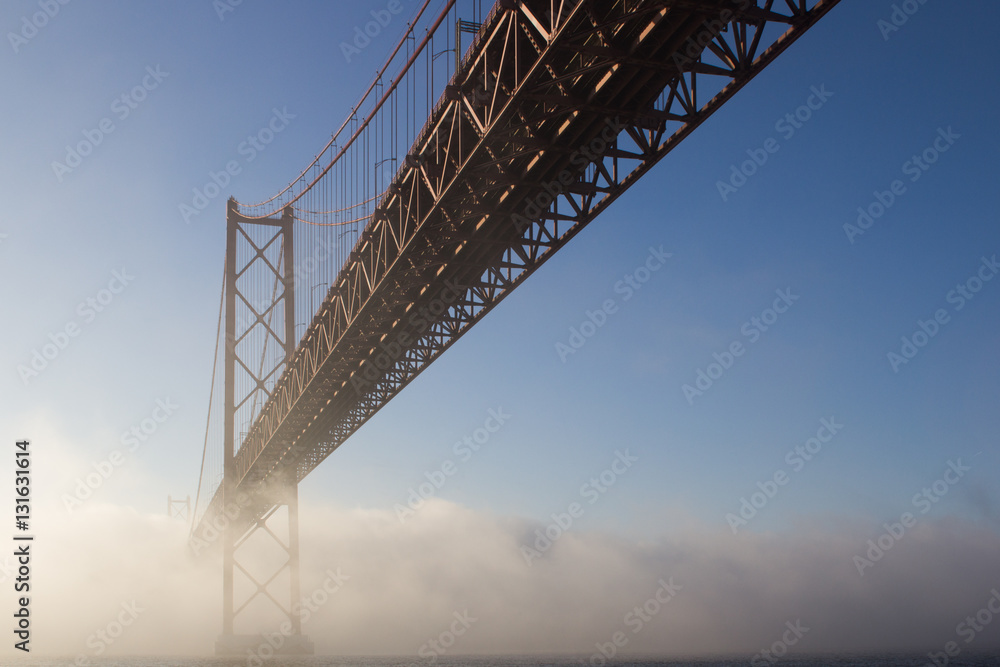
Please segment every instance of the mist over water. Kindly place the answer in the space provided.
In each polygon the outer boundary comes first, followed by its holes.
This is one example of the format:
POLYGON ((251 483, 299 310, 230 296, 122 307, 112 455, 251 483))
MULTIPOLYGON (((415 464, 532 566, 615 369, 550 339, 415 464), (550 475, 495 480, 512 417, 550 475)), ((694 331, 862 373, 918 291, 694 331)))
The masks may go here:
MULTIPOLYGON (((434 663, 390 657, 337 657, 316 656, 300 658, 273 658, 264 663, 269 667, 410 667, 433 664, 443 667, 576 667, 589 664, 583 656, 537 657, 464 656, 441 659, 434 663)), ((830 655, 788 657, 777 663, 785 667, 921 667, 928 664, 926 655, 908 654, 830 655)), ((151 658, 130 657, 95 661, 93 667, 244 667, 248 661, 238 658, 151 658)), ((607 662, 616 667, 740 667, 751 664, 748 659, 739 657, 719 657, 692 659, 663 659, 647 658, 607 662)), ((1000 659, 996 654, 972 654, 948 662, 951 667, 993 667, 1000 659)), ((71 662, 48 659, 36 659, 16 662, 31 667, 68 667, 71 662)))
MULTIPOLYGON (((853 558, 864 552, 871 525, 840 519, 798 526, 792 532, 732 534, 724 525, 706 526, 688 516, 640 540, 574 527, 561 534, 544 553, 528 562, 520 547, 534 543, 543 524, 517 517, 499 516, 433 497, 403 523, 392 508, 349 508, 304 501, 300 509, 301 528, 303 629, 319 655, 397 655, 395 659, 277 659, 273 664, 350 665, 467 664, 454 655, 578 655, 582 658, 548 663, 476 658, 481 665, 600 664, 609 650, 620 660, 633 655, 739 655, 746 662, 768 648, 790 656, 822 652, 939 651, 951 640, 962 648, 958 659, 1000 647, 1000 623, 987 624, 967 643, 955 626, 984 608, 1000 585, 1000 537, 990 527, 949 517, 924 519, 860 577, 853 558)), ((42 664, 161 665, 246 664, 247 660, 185 662, 186 656, 211 655, 221 628, 221 561, 217 552, 194 558, 187 545, 188 525, 159 514, 148 514, 95 497, 69 512, 60 499, 86 465, 58 431, 39 425, 48 442, 48 455, 37 457, 38 498, 32 597, 32 655, 70 656, 42 664), (139 655, 181 656, 175 661, 127 658, 139 655)), ((276 633, 282 618, 261 597, 238 618, 237 633, 276 633)), ((280 554, 265 540, 252 548, 251 569, 280 562, 280 554)), ((0 649, 0 665, 21 660, 7 642, 0 649)), ((276 579, 270 590, 287 605, 287 580, 276 579)), ((907 662, 843 662, 838 664, 921 664, 919 657, 907 662)), ((13 564, 2 559, 4 585, 9 585, 13 564)), ((11 618, 12 600, 6 598, 4 613, 11 618)))

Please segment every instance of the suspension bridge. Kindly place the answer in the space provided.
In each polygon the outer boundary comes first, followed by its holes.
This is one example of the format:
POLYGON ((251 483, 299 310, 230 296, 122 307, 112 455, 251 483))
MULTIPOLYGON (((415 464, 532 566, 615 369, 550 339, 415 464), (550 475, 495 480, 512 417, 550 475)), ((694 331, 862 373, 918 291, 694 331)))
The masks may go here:
POLYGON ((205 442, 189 541, 194 553, 223 553, 223 623, 217 653, 243 653, 261 637, 235 633, 236 617, 261 600, 281 616, 285 652, 311 653, 293 604, 300 599, 297 484, 442 353, 837 4, 838 0, 502 0, 484 6, 483 0, 441 0, 433 11, 425 0, 353 110, 314 159, 286 188, 260 203, 228 202, 224 274, 205 442), (269 576, 244 565, 252 536, 263 532, 283 549, 282 563, 269 576), (268 522, 281 511, 283 531, 268 522))

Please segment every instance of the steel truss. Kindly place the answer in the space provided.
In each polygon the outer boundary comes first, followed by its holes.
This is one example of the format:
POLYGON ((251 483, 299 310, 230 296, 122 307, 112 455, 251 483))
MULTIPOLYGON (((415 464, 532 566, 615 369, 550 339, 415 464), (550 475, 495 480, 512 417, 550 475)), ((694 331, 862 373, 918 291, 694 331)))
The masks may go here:
MULTIPOLYGON (((832 8, 840 0, 658 0, 501 0, 483 22, 477 39, 416 140, 235 458, 235 480, 248 493, 268 485, 269 476, 289 471, 300 481, 399 391, 832 8), (706 100, 698 89, 714 86, 717 92, 706 100), (773 24, 783 27, 779 36, 768 38, 773 24)), ((239 521, 249 525, 270 508, 264 497, 243 507, 239 521)), ((202 524, 222 508, 217 493, 202 524)))

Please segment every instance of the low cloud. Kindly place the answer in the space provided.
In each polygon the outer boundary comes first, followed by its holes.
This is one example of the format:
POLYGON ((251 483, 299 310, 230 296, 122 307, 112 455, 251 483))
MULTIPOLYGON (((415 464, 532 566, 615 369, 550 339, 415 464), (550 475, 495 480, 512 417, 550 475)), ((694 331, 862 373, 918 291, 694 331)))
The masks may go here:
MULTIPOLYGON (((884 527, 857 518, 815 517, 780 533, 732 532, 725 525, 707 526, 681 516, 670 531, 651 526, 644 540, 571 527, 527 563, 522 547, 533 546, 543 525, 517 517, 497 516, 432 497, 414 516, 401 523, 393 508, 349 508, 303 501, 301 508, 302 595, 310 612, 304 628, 320 654, 396 654, 416 658, 439 640, 440 655, 504 653, 570 653, 590 656, 620 633, 627 653, 671 655, 736 653, 748 657, 782 639, 789 622, 809 628, 792 649, 800 652, 939 649, 954 640, 966 651, 1000 648, 1000 620, 983 626, 967 645, 956 626, 983 609, 1000 585, 1000 536, 996 522, 984 517, 975 522, 948 516, 924 517, 860 574, 855 556, 870 557, 868 540, 878 538, 884 527)), ((94 465, 40 423, 35 439, 31 601, 33 653, 92 658, 107 655, 194 655, 211 653, 221 626, 221 564, 218 552, 195 558, 188 548, 186 524, 108 501, 148 473, 139 466, 115 473, 108 484, 70 513, 61 498, 94 465)), ((284 553, 260 530, 243 559, 262 581, 271 573, 253 568, 281 563, 284 553)), ((262 598, 240 617, 237 632, 276 631, 280 619, 262 598)), ((0 556, 0 585, 12 588, 16 565, 12 556, 0 556)), ((278 577, 268 590, 287 605, 287 578, 278 577)), ((4 613, 13 613, 14 595, 4 596, 4 613)), ((276 534, 283 535, 281 511, 273 519, 276 534)), ((15 654, 10 644, 0 647, 0 656, 15 654)), ((246 581, 237 574, 237 590, 246 590, 246 581)))
MULTIPOLYGON (((529 567, 519 549, 539 526, 521 519, 493 516, 434 498, 411 520, 401 525, 392 510, 302 505, 302 595, 313 596, 333 572, 346 576, 336 593, 322 594, 304 629, 320 653, 412 655, 449 630, 458 613, 476 619, 445 653, 593 653, 617 631, 625 632, 628 652, 661 654, 740 653, 749 656, 779 640, 789 620, 810 628, 795 648, 800 651, 930 649, 955 639, 955 625, 985 606, 994 588, 1000 588, 1000 538, 993 529, 950 518, 929 519, 912 529, 861 577, 853 561, 873 534, 871 526, 829 521, 778 534, 740 533, 687 527, 681 535, 652 535, 643 544, 596 532, 568 531, 529 567), (679 588, 669 602, 645 607, 655 611, 637 633, 634 608, 650 601, 666 581, 679 588)), ((136 603, 142 612, 105 651, 110 654, 209 654, 220 627, 221 576, 218 554, 195 560, 185 548, 186 527, 178 522, 95 501, 72 514, 54 509, 40 518, 33 575, 34 650, 48 654, 93 656, 101 640, 93 638, 120 615, 123 604, 136 603)), ((978 634, 970 648, 980 650, 1000 646, 1000 622, 978 634)), ((271 589, 277 597, 285 588, 279 579, 271 589)))

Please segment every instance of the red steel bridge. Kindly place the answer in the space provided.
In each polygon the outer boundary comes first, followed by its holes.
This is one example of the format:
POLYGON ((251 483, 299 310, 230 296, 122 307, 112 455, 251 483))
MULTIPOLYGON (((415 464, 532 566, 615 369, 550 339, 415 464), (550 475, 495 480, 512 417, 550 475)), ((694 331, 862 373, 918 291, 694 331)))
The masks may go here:
POLYGON ((223 559, 223 627, 217 652, 242 651, 259 637, 234 634, 235 617, 257 599, 270 600, 286 620, 288 651, 310 652, 292 603, 299 599, 297 484, 443 352, 840 1, 836 0, 500 0, 490 8, 480 0, 444 0, 439 11, 425 0, 357 105, 313 161, 284 190, 257 204, 229 201, 227 244, 216 353, 223 377, 213 377, 201 479, 192 519, 191 544, 196 554, 220 545, 223 559), (263 577, 241 563, 251 535, 264 531, 284 549, 283 577, 263 577), (281 537, 267 521, 281 510, 287 534, 281 537))

